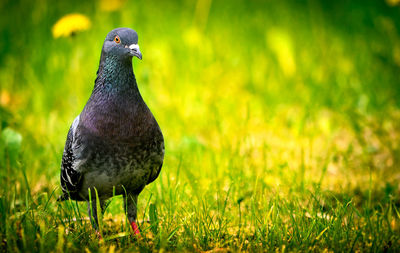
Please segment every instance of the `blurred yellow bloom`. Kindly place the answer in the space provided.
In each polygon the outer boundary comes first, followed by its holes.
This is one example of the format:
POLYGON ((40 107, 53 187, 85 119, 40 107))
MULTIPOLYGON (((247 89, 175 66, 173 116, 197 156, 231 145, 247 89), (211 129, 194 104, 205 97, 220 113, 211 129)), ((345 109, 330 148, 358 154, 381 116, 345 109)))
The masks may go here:
POLYGON ((0 95, 0 104, 4 106, 8 105, 9 104, 11 99, 10 98, 10 94, 7 92, 9 91, 3 90, 0 95))
POLYGON ((125 1, 126 0, 100 0, 100 9, 104 11, 115 11, 121 8, 125 1))
POLYGON ((400 3, 400 0, 386 0, 386 3, 391 6, 394 6, 400 3))
POLYGON ((81 14, 68 14, 63 17, 56 22, 52 28, 52 33, 54 38, 65 37, 71 36, 72 35, 80 31, 83 31, 89 29, 91 25, 89 18, 81 14))

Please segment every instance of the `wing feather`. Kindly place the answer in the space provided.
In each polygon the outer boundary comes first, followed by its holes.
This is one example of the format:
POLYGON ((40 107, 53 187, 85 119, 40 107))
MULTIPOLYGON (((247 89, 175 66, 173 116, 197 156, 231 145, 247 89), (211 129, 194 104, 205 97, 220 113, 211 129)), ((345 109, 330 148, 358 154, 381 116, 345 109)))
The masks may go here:
POLYGON ((81 189, 82 174, 77 170, 76 165, 76 154, 73 152, 77 150, 74 145, 74 142, 76 138, 77 127, 79 122, 79 116, 75 118, 75 119, 69 130, 63 154, 61 166, 61 171, 60 178, 63 195, 58 200, 65 200, 70 198, 77 200, 80 198, 78 194, 81 189))

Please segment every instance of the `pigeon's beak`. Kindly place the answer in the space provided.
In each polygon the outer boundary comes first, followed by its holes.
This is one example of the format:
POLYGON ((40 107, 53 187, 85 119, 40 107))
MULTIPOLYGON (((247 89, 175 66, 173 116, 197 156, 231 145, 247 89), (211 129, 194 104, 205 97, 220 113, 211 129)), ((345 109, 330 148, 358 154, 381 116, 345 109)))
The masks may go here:
POLYGON ((135 56, 141 60, 142 59, 142 55, 139 49, 139 45, 137 44, 132 44, 128 47, 130 50, 130 52, 132 56, 135 56))

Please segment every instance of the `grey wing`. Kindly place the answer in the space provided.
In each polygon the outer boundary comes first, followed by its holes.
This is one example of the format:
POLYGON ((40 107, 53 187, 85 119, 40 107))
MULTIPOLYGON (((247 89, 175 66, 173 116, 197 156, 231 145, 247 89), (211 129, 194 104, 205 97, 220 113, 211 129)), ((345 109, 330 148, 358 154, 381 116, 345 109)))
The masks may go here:
POLYGON ((63 154, 61 166, 61 171, 60 178, 63 195, 58 200, 65 200, 70 198, 76 200, 81 200, 78 194, 81 189, 82 174, 78 171, 75 165, 76 163, 76 155, 74 151, 76 152, 76 148, 74 148, 74 142, 79 121, 79 116, 75 118, 75 119, 69 130, 63 154))

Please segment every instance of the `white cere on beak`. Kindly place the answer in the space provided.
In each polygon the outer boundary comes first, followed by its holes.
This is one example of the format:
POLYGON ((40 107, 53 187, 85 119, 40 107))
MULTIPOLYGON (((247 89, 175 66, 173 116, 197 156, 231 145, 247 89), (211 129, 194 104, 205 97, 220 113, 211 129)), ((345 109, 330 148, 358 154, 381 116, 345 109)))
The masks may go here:
POLYGON ((128 46, 126 44, 125 48, 129 48, 130 50, 130 54, 133 56, 135 56, 141 60, 142 59, 142 55, 139 49, 139 45, 137 44, 132 44, 128 46))
POLYGON ((137 44, 131 44, 129 47, 129 49, 134 50, 139 50, 139 45, 137 44))

